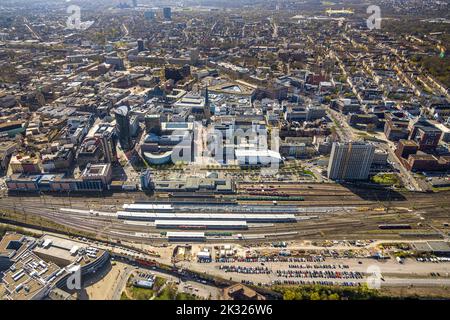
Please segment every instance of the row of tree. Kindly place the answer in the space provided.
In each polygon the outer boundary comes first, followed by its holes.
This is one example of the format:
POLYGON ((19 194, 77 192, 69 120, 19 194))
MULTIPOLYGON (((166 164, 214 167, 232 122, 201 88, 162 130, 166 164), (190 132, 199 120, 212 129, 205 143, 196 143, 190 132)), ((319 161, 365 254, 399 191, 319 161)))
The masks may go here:
POLYGON ((281 293, 284 300, 363 300, 377 298, 379 293, 375 290, 369 289, 366 284, 359 287, 322 286, 324 285, 306 285, 308 286, 286 287, 276 287, 274 291, 281 293))

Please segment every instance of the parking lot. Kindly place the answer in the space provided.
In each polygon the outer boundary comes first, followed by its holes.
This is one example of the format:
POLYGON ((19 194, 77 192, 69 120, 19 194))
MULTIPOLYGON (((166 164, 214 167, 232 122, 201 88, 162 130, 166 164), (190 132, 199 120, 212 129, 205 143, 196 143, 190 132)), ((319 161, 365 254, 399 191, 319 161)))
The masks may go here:
POLYGON ((359 286, 367 282, 367 277, 373 275, 373 268, 379 268, 381 281, 385 285, 391 284, 395 285, 409 283, 424 283, 435 285, 449 282, 450 264, 443 260, 425 263, 412 258, 404 259, 402 264, 393 259, 378 260, 371 258, 342 258, 324 257, 320 255, 314 255, 305 257, 254 257, 250 258, 234 257, 216 259, 209 263, 190 263, 190 267, 195 270, 243 283, 264 286, 277 285, 291 285, 314 284, 350 286, 359 286))

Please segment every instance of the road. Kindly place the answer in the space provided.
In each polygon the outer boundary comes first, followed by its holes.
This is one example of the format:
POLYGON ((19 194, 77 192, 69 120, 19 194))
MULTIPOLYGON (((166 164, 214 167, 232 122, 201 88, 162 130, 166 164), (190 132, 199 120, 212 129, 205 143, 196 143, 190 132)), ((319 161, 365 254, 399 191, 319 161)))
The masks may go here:
MULTIPOLYGON (((416 180, 413 176, 411 172, 407 170, 399 160, 395 154, 394 151, 396 147, 395 143, 386 139, 383 133, 376 135, 376 139, 380 141, 379 143, 373 142, 379 149, 383 150, 388 153, 388 158, 390 162, 394 165, 394 168, 399 170, 399 176, 402 181, 404 186, 409 190, 414 191, 423 191, 423 189, 416 180)), ((346 116, 328 107, 328 112, 335 120, 339 125, 337 129, 342 141, 352 141, 361 140, 361 136, 356 135, 359 132, 348 124, 346 116)))
POLYGON ((408 190, 415 191, 424 191, 413 176, 411 172, 407 170, 399 160, 395 154, 394 151, 396 147, 392 141, 385 141, 385 144, 380 143, 376 145, 381 149, 388 153, 388 160, 393 164, 394 168, 399 170, 399 175, 404 185, 408 190))
POLYGON ((29 24, 29 22, 27 18, 25 17, 23 17, 25 25, 32 35, 37 39, 41 41, 42 41, 42 38, 33 30, 29 24))
POLYGON ((125 36, 126 38, 129 34, 129 31, 125 24, 123 23, 122 22, 122 26, 125 32, 124 38, 125 36))
MULTIPOLYGON (((350 271, 367 273, 370 267, 374 266, 378 267, 384 280, 381 285, 404 286, 440 286, 449 284, 450 262, 437 263, 425 262, 419 262, 413 259, 406 259, 403 264, 397 263, 394 259, 386 260, 379 260, 361 257, 351 258, 336 258, 326 257, 323 262, 267 262, 263 265, 271 270, 270 274, 257 274, 227 273, 219 269, 219 265, 227 265, 252 267, 261 266, 260 262, 240 262, 236 261, 227 263, 223 262, 200 263, 195 260, 177 262, 176 267, 184 269, 217 276, 239 282, 243 280, 248 280, 256 283, 269 284, 276 280, 296 280, 313 281, 322 280, 340 283, 347 281, 364 283, 367 279, 303 278, 286 278, 275 274, 275 270, 300 270, 293 268, 289 265, 308 265, 313 268, 304 270, 313 270, 324 271, 328 270, 316 265, 336 265, 331 271, 350 271), (430 277, 430 272, 439 273, 439 277, 430 277), (348 269, 338 267, 341 265, 347 265, 348 269)), ((119 299, 129 277, 134 271, 141 272, 153 272, 169 279, 174 282, 179 282, 179 277, 147 268, 136 268, 128 265, 121 273, 111 294, 111 299, 119 299)), ((338 244, 332 247, 323 248, 309 245, 295 245, 289 246, 289 250, 314 250, 318 252, 325 249, 342 250, 357 252, 362 249, 361 247, 345 246, 338 244)), ((213 296, 218 293, 212 286, 195 281, 185 275, 186 280, 182 288, 190 285, 199 289, 195 293, 213 296)), ((148 258, 167 264, 171 264, 172 248, 145 246, 164 254, 160 259, 150 255, 148 258)), ((112 247, 104 244, 91 242, 91 244, 105 250, 126 255, 130 255, 130 250, 119 246, 112 247)), ((367 243, 365 249, 369 250, 382 242, 367 243)), ((239 255, 243 254, 247 248, 243 247, 237 251, 239 255)), ((132 254, 144 258, 148 255, 137 253, 132 254)), ((195 245, 195 250, 199 250, 203 245, 195 245)), ((269 250, 262 247, 256 249, 265 251, 269 250)), ((208 247, 212 248, 218 245, 212 244, 208 247)), ((271 248, 274 252, 279 249, 271 248)), ((387 241, 391 243, 396 241, 387 241)))
POLYGON ((272 38, 276 39, 277 37, 278 39, 278 26, 272 17, 270 20, 273 31, 272 36, 272 38))
POLYGON ((327 107, 327 111, 328 113, 331 117, 336 125, 337 132, 341 140, 341 141, 346 142, 357 140, 359 140, 354 136, 353 131, 354 130, 349 129, 349 125, 347 124, 347 120, 345 116, 334 110, 329 107, 327 107))
POLYGON ((178 277, 152 269, 141 267, 132 266, 122 261, 121 262, 117 261, 116 264, 125 264, 124 270, 116 281, 114 289, 111 293, 107 300, 120 300, 121 295, 125 288, 127 284, 128 280, 131 275, 138 275, 139 273, 152 274, 163 278, 172 283, 178 284, 178 291, 196 295, 201 297, 205 299, 218 297, 219 293, 219 289, 213 286, 205 284, 190 280, 183 281, 178 277))
POLYGON ((114 289, 111 293, 111 295, 109 299, 106 300, 120 300, 121 295, 125 288, 128 280, 130 276, 133 272, 134 271, 132 267, 130 266, 126 266, 123 273, 120 273, 119 277, 121 277, 117 280, 117 282, 114 289))
POLYGON ((383 278, 386 280, 381 282, 381 286, 385 285, 397 287, 421 286, 427 287, 429 286, 433 287, 434 286, 446 286, 450 285, 450 279, 413 279, 391 278, 383 278))

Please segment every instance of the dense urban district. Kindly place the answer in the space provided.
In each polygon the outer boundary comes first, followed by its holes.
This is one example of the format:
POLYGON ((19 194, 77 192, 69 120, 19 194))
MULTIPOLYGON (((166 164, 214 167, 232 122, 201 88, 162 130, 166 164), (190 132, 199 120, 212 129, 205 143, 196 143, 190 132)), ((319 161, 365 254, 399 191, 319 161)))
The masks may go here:
POLYGON ((238 300, 295 299, 393 299, 411 297, 450 298, 450 57, 446 50, 450 40, 450 13, 448 1, 428 0, 331 1, 305 0, 156 1, 103 0, 1 0, 0 13, 0 300, 52 299, 175 300, 210 299, 238 300), (77 288, 75 275, 82 275, 82 286, 77 288))

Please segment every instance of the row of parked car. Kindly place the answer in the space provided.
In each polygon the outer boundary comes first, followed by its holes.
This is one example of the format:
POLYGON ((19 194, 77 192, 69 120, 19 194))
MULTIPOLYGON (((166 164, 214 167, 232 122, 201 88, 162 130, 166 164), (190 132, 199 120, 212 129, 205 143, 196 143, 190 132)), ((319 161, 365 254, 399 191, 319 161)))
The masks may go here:
POLYGON ((252 267, 232 266, 228 266, 222 265, 218 267, 220 268, 218 269, 223 270, 226 272, 244 273, 247 274, 269 274, 272 272, 266 267, 252 267))
POLYGON ((423 257, 419 257, 415 259, 420 262, 431 262, 435 263, 444 262, 450 262, 450 258, 446 257, 429 257, 421 258, 423 257))
POLYGON ((347 279, 362 279, 364 275, 360 272, 348 271, 338 271, 306 270, 276 270, 276 275, 280 277, 293 278, 324 278, 347 279))
POLYGON ((275 280, 270 284, 275 285, 317 285, 334 286, 338 285, 341 286, 354 287, 361 286, 361 283, 357 282, 342 282, 330 281, 322 280, 318 281, 314 280, 275 280))
POLYGON ((312 265, 302 264, 289 264, 289 266, 287 267, 294 269, 338 269, 336 268, 343 269, 348 269, 349 267, 349 265, 345 265, 339 264, 340 265, 328 264, 321 264, 317 265, 317 264, 312 265))
POLYGON ((215 262, 223 263, 244 262, 300 262, 324 262, 325 258, 322 256, 317 256, 295 257, 285 257, 280 256, 276 257, 248 257, 244 258, 230 257, 225 257, 216 259, 215 262))

